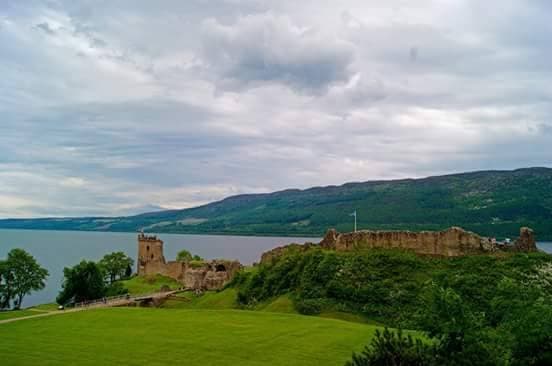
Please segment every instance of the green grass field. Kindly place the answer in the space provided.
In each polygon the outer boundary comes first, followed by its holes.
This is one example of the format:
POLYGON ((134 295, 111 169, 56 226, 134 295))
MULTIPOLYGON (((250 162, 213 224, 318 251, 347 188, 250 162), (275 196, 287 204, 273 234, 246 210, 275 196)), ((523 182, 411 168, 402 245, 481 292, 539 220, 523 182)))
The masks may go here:
POLYGON ((341 365, 350 357, 353 350, 357 351, 369 342, 375 331, 374 326, 323 318, 257 311, 164 309, 140 308, 112 308, 86 311, 34 319, 29 319, 0 325, 0 353, 3 365, 58 365, 62 364, 97 365, 247 365, 341 365))

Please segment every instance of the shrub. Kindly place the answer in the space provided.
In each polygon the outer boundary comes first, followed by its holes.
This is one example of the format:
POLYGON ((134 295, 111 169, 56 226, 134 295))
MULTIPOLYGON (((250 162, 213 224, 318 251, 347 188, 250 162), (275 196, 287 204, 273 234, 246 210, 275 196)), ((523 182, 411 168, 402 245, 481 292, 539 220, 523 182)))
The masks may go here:
POLYGON ((318 315, 322 311, 324 303, 323 299, 297 299, 294 304, 296 309, 300 314, 307 315, 318 315))
POLYGON ((346 366, 422 366, 435 364, 435 360, 434 351, 432 347, 423 343, 419 339, 415 340, 409 335, 405 336, 400 329, 397 331, 391 331, 385 327, 383 333, 376 329, 376 335, 372 340, 370 345, 366 346, 360 354, 353 353, 352 360, 346 363, 346 366))

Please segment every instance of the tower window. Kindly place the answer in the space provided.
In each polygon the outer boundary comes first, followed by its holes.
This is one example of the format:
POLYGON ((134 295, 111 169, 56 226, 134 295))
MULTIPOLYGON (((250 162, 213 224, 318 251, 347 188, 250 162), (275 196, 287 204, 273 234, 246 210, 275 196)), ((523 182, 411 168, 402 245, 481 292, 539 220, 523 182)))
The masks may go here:
POLYGON ((153 253, 152 255, 151 253, 151 259, 155 258, 154 257, 153 253))
POLYGON ((150 248, 149 246, 149 244, 146 248, 148 252, 150 248))

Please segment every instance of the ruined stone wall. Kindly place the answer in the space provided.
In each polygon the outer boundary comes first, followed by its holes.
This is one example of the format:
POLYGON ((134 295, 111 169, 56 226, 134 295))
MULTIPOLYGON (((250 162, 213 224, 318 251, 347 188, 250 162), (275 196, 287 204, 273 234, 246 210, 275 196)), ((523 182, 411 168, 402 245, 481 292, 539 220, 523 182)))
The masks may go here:
POLYGON ((530 252, 537 251, 536 241, 535 236, 533 230, 527 227, 522 227, 520 230, 520 237, 516 241, 514 247, 515 251, 530 252))
POLYGON ((536 243, 533 231, 528 228, 521 228, 520 237, 513 246, 498 245, 494 239, 486 238, 458 227, 453 227, 443 231, 424 231, 420 232, 402 231, 360 231, 348 233, 339 233, 333 229, 329 230, 319 244, 308 243, 304 245, 293 244, 276 248, 262 254, 261 263, 269 263, 285 253, 305 251, 313 247, 339 251, 347 251, 378 248, 383 249, 402 249, 412 251, 417 254, 430 256, 449 257, 491 253, 498 251, 519 251, 528 252, 537 250, 536 243))
POLYGON ((141 233, 138 237, 138 275, 150 275, 159 274, 173 278, 183 284, 184 287, 192 289, 213 290, 220 289, 231 280, 241 267, 240 263, 236 261, 219 260, 215 260, 202 263, 195 263, 193 267, 189 262, 172 261, 166 262, 163 253, 163 241, 160 240, 153 236, 146 236, 141 233))
POLYGON ((432 231, 412 232, 408 231, 361 231, 350 233, 339 234, 334 231, 330 231, 320 243, 321 247, 341 251, 360 249, 382 248, 383 249, 403 249, 410 250, 422 255, 452 257, 465 255, 486 253, 495 251, 496 247, 491 240, 482 237, 476 234, 457 227, 453 227, 443 231, 434 232, 432 231))
POLYGON ((165 259, 163 255, 163 241, 154 236, 148 236, 142 233, 138 235, 138 258, 137 263, 138 267, 137 271, 138 275, 148 275, 157 273, 163 269, 165 264, 165 259))

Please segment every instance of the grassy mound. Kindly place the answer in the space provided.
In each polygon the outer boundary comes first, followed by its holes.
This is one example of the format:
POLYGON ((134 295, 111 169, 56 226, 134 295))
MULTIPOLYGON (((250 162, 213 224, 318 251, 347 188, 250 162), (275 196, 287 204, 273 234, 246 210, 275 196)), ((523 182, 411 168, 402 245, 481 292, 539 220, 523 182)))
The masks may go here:
MULTIPOLYGON (((473 256, 454 258, 435 258, 419 257, 412 253, 393 250, 373 250, 354 252, 339 252, 315 249, 302 253, 290 253, 269 264, 264 264, 248 272, 242 272, 235 278, 233 285, 237 290, 237 302, 244 307, 262 310, 264 304, 281 301, 303 314, 316 315, 359 321, 369 321, 409 329, 416 327, 415 316, 424 306, 426 296, 432 284, 452 289, 461 296, 475 312, 489 315, 488 323, 495 325, 500 311, 496 306, 510 282, 522 284, 535 281, 538 276, 542 277, 539 281, 547 281, 546 268, 552 265, 552 256, 542 253, 503 254, 499 256, 473 256)), ((273 307, 278 308, 277 302, 273 307)))
POLYGON ((157 365, 180 364, 197 365, 340 365, 349 359, 352 351, 359 351, 373 336, 377 327, 335 320, 289 314, 232 310, 179 310, 124 308, 112 308, 71 313, 43 318, 26 320, 0 325, 0 352, 3 364, 32 365, 58 365, 62 364, 99 365, 123 364, 130 365, 157 365))
POLYGON ((197 295, 191 292, 186 292, 178 294, 172 299, 167 300, 162 306, 164 308, 196 309, 237 309, 237 303, 236 298, 238 292, 234 289, 227 289, 219 292, 207 292, 201 295, 197 295))
POLYGON ((183 286, 179 282, 169 277, 164 276, 160 275, 154 275, 150 276, 135 276, 128 280, 121 281, 122 285, 128 290, 130 294, 140 294, 151 293, 155 292, 160 291, 161 288, 165 286, 171 289, 177 289, 183 286))

